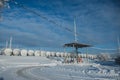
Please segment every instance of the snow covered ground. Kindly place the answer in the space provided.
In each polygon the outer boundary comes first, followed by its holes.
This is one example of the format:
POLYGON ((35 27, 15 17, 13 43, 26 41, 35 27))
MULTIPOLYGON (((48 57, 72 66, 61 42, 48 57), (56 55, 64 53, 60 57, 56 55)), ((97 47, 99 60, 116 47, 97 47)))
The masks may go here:
POLYGON ((0 56, 0 80, 120 80, 120 66, 116 65, 110 65, 101 64, 97 62, 98 63, 91 63, 71 64, 65 64, 58 62, 54 60, 49 59, 45 57, 25 56, 27 57, 19 56, 0 56))

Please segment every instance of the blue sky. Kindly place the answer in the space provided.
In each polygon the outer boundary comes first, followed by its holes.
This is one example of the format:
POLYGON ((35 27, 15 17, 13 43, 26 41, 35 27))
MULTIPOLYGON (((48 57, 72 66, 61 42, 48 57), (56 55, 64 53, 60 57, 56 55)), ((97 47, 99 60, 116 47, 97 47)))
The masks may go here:
POLYGON ((9 2, 9 4, 10 8, 4 8, 2 11, 2 16, 3 20, 0 23, 0 47, 4 47, 7 39, 8 41, 11 35, 13 38, 13 47, 26 48, 34 48, 38 49, 45 48, 51 48, 58 49, 62 47, 65 43, 73 42, 74 40, 74 33, 65 29, 66 28, 73 30, 73 21, 76 16, 77 32, 79 33, 78 36, 78 40, 80 43, 84 43, 93 45, 95 47, 109 49, 113 49, 117 48, 117 38, 120 34, 120 1, 118 0, 14 0, 19 4, 21 4, 35 12, 36 12, 43 16, 41 17, 37 15, 22 8, 23 7, 18 6, 12 2, 9 2), (48 21, 42 17, 44 17, 48 19, 55 22, 55 25, 53 22, 48 21), (57 22, 58 25, 56 25, 57 22))

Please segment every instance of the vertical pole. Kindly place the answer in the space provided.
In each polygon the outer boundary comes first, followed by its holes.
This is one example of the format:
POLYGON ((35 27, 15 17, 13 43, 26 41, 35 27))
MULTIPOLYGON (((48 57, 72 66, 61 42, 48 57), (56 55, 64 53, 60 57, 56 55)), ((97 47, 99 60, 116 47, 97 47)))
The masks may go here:
POLYGON ((74 30, 75 42, 77 42, 77 35, 76 26, 76 22, 74 18, 74 30))
POLYGON ((12 48, 12 37, 10 37, 10 43, 9 48, 12 48))
POLYGON ((86 48, 86 59, 88 63, 88 48, 86 48))
POLYGON ((75 47, 76 52, 76 56, 77 62, 78 64, 78 49, 79 48, 75 47))

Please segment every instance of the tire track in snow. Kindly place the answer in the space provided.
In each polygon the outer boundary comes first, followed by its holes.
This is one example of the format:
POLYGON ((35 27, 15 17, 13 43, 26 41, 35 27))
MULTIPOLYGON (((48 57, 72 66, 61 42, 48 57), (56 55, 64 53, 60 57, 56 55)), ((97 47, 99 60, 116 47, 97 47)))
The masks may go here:
POLYGON ((29 74, 28 74, 27 70, 31 68, 32 67, 25 67, 23 68, 19 70, 18 69, 16 73, 19 77, 20 76, 28 80, 39 80, 35 78, 31 75, 29 74))
MULTIPOLYGON (((82 73, 82 74, 87 75, 87 77, 79 76, 71 75, 73 74, 69 71, 67 71, 71 73, 69 74, 68 72, 68 75, 62 75, 58 73, 59 74, 54 74, 55 78, 67 80, 65 79, 69 80, 67 79, 72 80, 78 79, 77 80, 79 79, 80 80, 84 79, 82 80, 105 80, 103 79, 108 80, 110 79, 108 78, 115 79, 113 77, 111 78, 109 75, 108 77, 101 75, 101 76, 96 73, 96 76, 93 75, 89 73, 90 69, 85 69, 87 70, 83 70, 82 73)), ((39 69, 44 67, 45 68, 47 67, 41 66, 43 67, 39 66, 33 66, 31 67, 25 67, 20 69, 16 71, 16 74, 21 77, 25 78, 25 80, 53 80, 51 78, 47 77, 47 74, 46 76, 42 76, 36 75, 35 74, 33 71, 36 69, 39 69)), ((59 70, 58 68, 57 70, 62 72, 62 70, 61 70, 63 67, 59 70)), ((96 67, 94 68, 98 68, 98 69, 100 68, 96 67)))
MULTIPOLYGON (((77 76, 71 74, 73 74, 70 69, 69 71, 67 70, 65 71, 68 71, 68 75, 60 74, 60 73, 56 73, 55 72, 54 77, 53 79, 51 79, 51 76, 53 76, 53 75, 49 75, 50 77, 49 77, 51 80, 54 80, 58 79, 61 80, 59 79, 64 80, 94 80, 92 79, 97 80, 99 79, 95 79, 89 76, 88 77, 86 76, 79 76, 75 75, 77 76), (54 79, 55 77, 57 79, 54 79)), ((64 73, 64 71, 63 70, 60 70, 63 69, 63 67, 61 69, 59 68, 58 70, 57 68, 57 72, 59 72, 59 71, 64 73)), ((86 73, 82 71, 83 74, 81 75, 85 74, 83 75, 86 75, 86 73)), ((32 70, 37 69, 39 70, 39 68, 35 68, 32 70)), ((46 77, 48 74, 45 74, 47 75, 42 77, 46 77)), ((49 73, 49 69, 48 68, 48 73, 49 73)), ((54 70, 56 71, 56 69, 54 70)), ((45 69, 45 71, 46 71, 46 70, 45 69)), ((51 72, 51 71, 50 70, 50 72, 51 72)), ((76 72, 76 71, 75 70, 75 72, 76 72)))
POLYGON ((27 80, 47 80, 49 79, 45 79, 41 77, 41 78, 37 76, 36 76, 30 72, 33 68, 41 67, 39 66, 35 67, 37 66, 35 66, 33 67, 25 67, 16 71, 16 74, 21 77, 25 78, 27 80))
MULTIPOLYGON (((38 69, 39 68, 43 68, 41 67, 37 67, 39 66, 35 67, 25 67, 16 71, 16 74, 21 77, 25 79, 26 80, 53 80, 51 79, 46 78, 46 76, 37 76, 33 73, 31 71, 37 68, 38 69)), ((65 79, 69 80, 67 79, 72 80, 79 79, 82 80, 80 79, 88 80, 92 80, 92 78, 87 79, 86 77, 82 77, 78 76, 80 77, 76 76, 70 75, 71 74, 67 75, 55 74, 55 77, 58 78, 59 77, 60 79, 60 77, 65 80, 65 79)))
MULTIPOLYGON (((94 72, 94 76, 92 72, 92 74, 88 72, 92 70, 89 69, 86 69, 85 71, 86 75, 88 75, 90 77, 95 79, 96 80, 105 80, 103 79, 108 80, 112 80, 110 79, 114 80, 115 79, 116 80, 114 76, 107 73, 108 74, 105 74, 101 72, 100 74, 98 73, 95 74, 94 72), (97 78, 95 76, 96 74, 97 78)), ((97 68, 99 71, 103 71, 105 69, 106 70, 110 70, 106 68, 103 66, 98 66, 93 68, 97 68)))

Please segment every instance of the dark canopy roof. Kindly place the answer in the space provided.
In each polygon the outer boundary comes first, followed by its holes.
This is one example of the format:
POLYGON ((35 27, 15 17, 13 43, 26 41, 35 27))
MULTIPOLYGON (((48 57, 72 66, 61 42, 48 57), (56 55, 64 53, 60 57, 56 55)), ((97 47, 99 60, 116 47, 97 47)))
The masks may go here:
POLYGON ((73 47, 80 48, 87 47, 91 47, 91 45, 78 43, 74 42, 75 43, 70 43, 64 44, 64 47, 73 47))

